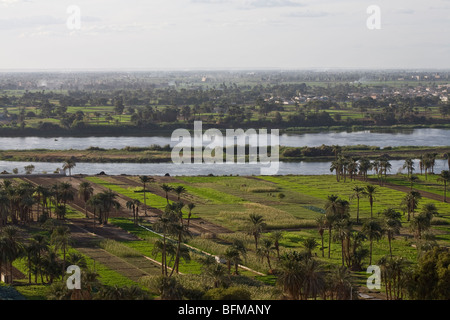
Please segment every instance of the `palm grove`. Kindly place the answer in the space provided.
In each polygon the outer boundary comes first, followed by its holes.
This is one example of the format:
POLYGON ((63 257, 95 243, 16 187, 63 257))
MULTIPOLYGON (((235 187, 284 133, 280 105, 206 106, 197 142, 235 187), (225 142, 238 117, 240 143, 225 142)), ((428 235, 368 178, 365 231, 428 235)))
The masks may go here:
MULTIPOLYGON (((288 299, 356 299, 358 289, 352 273, 365 270, 368 265, 380 264, 386 299, 448 299, 448 267, 450 263, 448 250, 437 245, 430 230, 432 218, 440 214, 434 205, 426 204, 418 211, 421 198, 420 192, 413 190, 406 194, 397 208, 388 208, 379 212, 373 212, 373 205, 379 198, 378 187, 370 184, 363 186, 354 185, 352 196, 347 200, 337 195, 329 195, 323 209, 323 214, 316 221, 317 231, 320 237, 320 243, 314 238, 305 238, 302 244, 303 250, 292 250, 281 245, 284 234, 282 230, 268 230, 263 215, 249 214, 245 229, 246 234, 253 239, 254 247, 247 247, 242 240, 234 240, 220 256, 225 265, 208 255, 201 259, 202 273, 209 281, 205 291, 200 292, 184 287, 180 278, 179 267, 182 261, 189 262, 192 258, 192 252, 184 243, 191 237, 190 220, 195 204, 191 203, 186 205, 179 199, 186 190, 183 186, 173 187, 163 183, 161 187, 167 201, 166 208, 152 225, 152 229, 160 235, 154 246, 153 255, 160 258, 160 276, 153 279, 147 285, 163 299, 207 299, 228 297, 250 299, 250 293, 235 285, 243 280, 238 268, 251 256, 256 257, 261 265, 276 281, 277 294, 273 297, 288 299), (417 264, 393 253, 391 244, 404 228, 404 223, 408 225, 414 237, 418 252, 417 264), (373 261, 373 244, 383 238, 388 240, 389 250, 380 261, 373 261), (361 219, 359 205, 363 201, 370 202, 370 218, 361 219), (340 257, 339 263, 332 262, 331 248, 337 244, 340 257), (350 216, 350 200, 357 205, 357 217, 350 216), (170 192, 175 192, 177 201, 169 201, 170 192), (315 252, 318 247, 321 253, 319 257, 315 252), (430 283, 434 283, 433 290, 429 290, 430 283)), ((29 283, 53 284, 51 298, 62 299, 121 298, 149 298, 148 294, 137 287, 121 288, 100 285, 95 271, 88 269, 84 257, 75 253, 68 253, 71 241, 69 228, 63 223, 68 209, 67 205, 77 196, 85 202, 85 216, 89 207, 94 216, 93 223, 107 224, 110 213, 120 207, 116 193, 110 190, 95 194, 92 185, 88 182, 81 183, 77 191, 68 183, 59 183, 46 187, 4 180, 0 188, 1 235, 0 240, 0 269, 12 279, 14 273, 12 263, 19 259, 25 261, 29 283), (62 280, 66 276, 65 267, 73 263, 84 268, 83 277, 84 291, 68 292, 62 280), (36 220, 45 232, 24 240, 20 226, 31 225, 36 220)), ((147 216, 146 185, 153 182, 152 178, 143 176, 139 178, 143 185, 144 205, 137 200, 127 202, 126 206, 132 214, 133 223, 138 224, 143 205, 147 216)), ((366 180, 364 160, 360 160, 354 169, 353 165, 335 166, 339 172, 337 179, 343 183, 349 176, 352 181, 358 172, 361 178, 366 180)), ((439 178, 446 187, 449 180, 448 171, 443 171, 439 178)), ((384 170, 379 169, 381 181, 389 165, 387 158, 382 161, 384 170)), ((409 160, 404 162, 410 177, 414 169, 414 163, 409 160)), ((337 156, 337 161, 345 162, 337 156)))

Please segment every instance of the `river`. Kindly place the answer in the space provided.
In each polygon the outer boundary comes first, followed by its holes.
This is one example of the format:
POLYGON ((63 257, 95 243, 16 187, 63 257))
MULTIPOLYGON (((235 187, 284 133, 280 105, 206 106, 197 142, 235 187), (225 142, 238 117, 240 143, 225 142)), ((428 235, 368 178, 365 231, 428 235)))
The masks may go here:
MULTIPOLYGON (((313 147, 324 145, 338 145, 342 146, 359 145, 366 145, 382 147, 393 146, 446 146, 450 145, 450 130, 442 129, 415 129, 413 130, 404 130, 392 132, 377 132, 367 131, 345 132, 329 132, 298 134, 282 134, 279 138, 279 144, 283 146, 294 147, 302 147, 306 146, 313 147)), ((147 147, 151 145, 158 145, 163 146, 168 144, 174 146, 179 141, 171 141, 171 136, 155 136, 153 137, 61 137, 57 138, 35 137, 0 137, 0 150, 39 149, 64 150, 74 149, 75 150, 82 150, 92 147, 98 147, 108 149, 116 148, 121 149, 128 146, 139 147, 147 147)), ((232 139, 224 140, 227 144, 232 139)))
MULTIPOLYGON (((440 129, 415 129, 406 131, 383 132, 360 131, 356 132, 330 132, 299 134, 284 134, 280 136, 280 145, 295 147, 329 145, 366 145, 382 147, 393 146, 450 146, 450 130, 440 129)), ((103 171, 107 174, 112 175, 126 174, 133 175, 163 175, 167 173, 173 176, 182 175, 190 176, 211 174, 218 175, 259 175, 261 171, 261 165, 239 164, 204 164, 178 165, 171 163, 148 164, 134 163, 78 163, 73 170, 73 174, 97 174, 103 171)), ((129 146, 138 147, 147 147, 154 144, 163 146, 169 144, 173 146, 178 143, 169 137, 157 136, 153 137, 68 137, 54 138, 32 137, 0 137, 0 150, 38 149, 67 150, 71 149, 82 150, 92 147, 98 147, 108 149, 114 148, 119 149, 129 146)), ((332 174, 329 169, 331 162, 281 162, 277 174, 282 175, 294 174, 303 175, 332 174)), ((4 171, 11 172, 15 168, 24 174, 24 167, 32 163, 35 167, 34 173, 52 173, 56 169, 62 167, 62 163, 39 163, 4 161, 0 161, 0 172, 4 171)), ((448 169, 445 160, 436 160, 435 173, 448 169)), ((393 160, 391 173, 397 173, 403 165, 404 160, 393 160)))

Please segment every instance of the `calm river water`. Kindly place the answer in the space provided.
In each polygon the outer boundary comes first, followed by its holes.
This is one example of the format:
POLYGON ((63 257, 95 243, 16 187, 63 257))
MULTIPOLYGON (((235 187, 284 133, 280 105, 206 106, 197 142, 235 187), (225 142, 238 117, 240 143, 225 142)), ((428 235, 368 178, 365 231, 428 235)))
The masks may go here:
MULTIPOLYGON (((324 145, 338 145, 345 146, 362 144, 366 145, 383 147, 392 146, 446 146, 450 145, 450 130, 442 129, 416 129, 406 131, 386 132, 382 133, 378 132, 365 131, 349 132, 331 132, 296 134, 282 134, 279 138, 280 145, 292 147, 302 147, 307 146, 311 147, 324 145)), ((98 147, 108 149, 116 148, 119 149, 129 146, 138 147, 147 147, 154 144, 163 146, 169 144, 172 146, 176 145, 179 140, 171 141, 171 137, 155 136, 153 137, 60 137, 56 138, 34 137, 0 137, 0 150, 35 149, 41 149, 66 150, 70 149, 83 150, 92 147, 98 147)), ((205 145, 210 142, 204 142, 205 145)), ((230 142, 229 138, 226 142, 230 142)))
MULTIPOLYGON (((450 130, 440 129, 416 129, 414 130, 382 133, 366 131, 352 132, 329 132, 288 135, 284 134, 280 136, 280 145, 296 147, 306 146, 335 145, 356 145, 360 144, 383 147, 392 146, 450 146, 450 130)), ((73 170, 73 174, 96 174, 102 171, 110 175, 126 174, 133 175, 163 175, 167 173, 171 175, 184 175, 189 176, 215 174, 213 175, 260 175, 260 165, 236 164, 209 165, 205 164, 177 165, 172 163, 150 164, 126 163, 78 163, 73 170)), ((19 149, 36 149, 40 148, 58 150, 67 150, 71 149, 82 150, 93 146, 107 149, 114 148, 120 149, 127 146, 144 147, 154 144, 161 145, 169 144, 173 146, 178 143, 169 137, 155 136, 157 137, 66 137, 54 138, 32 137, 0 137, 0 150, 19 149)), ((309 175, 330 174, 330 162, 302 162, 290 163, 281 163, 277 174, 281 175, 294 174, 309 175)), ((20 173, 24 173, 24 168, 30 162, 20 162, 0 161, 0 173, 4 170, 11 172, 15 167, 20 173)), ((51 173, 57 168, 61 168, 63 163, 30 163, 36 166, 35 173, 47 172, 51 173)), ((404 161, 400 160, 391 161, 392 167, 391 173, 397 173, 401 168, 404 161)), ((436 160, 435 173, 448 168, 445 160, 436 160)))

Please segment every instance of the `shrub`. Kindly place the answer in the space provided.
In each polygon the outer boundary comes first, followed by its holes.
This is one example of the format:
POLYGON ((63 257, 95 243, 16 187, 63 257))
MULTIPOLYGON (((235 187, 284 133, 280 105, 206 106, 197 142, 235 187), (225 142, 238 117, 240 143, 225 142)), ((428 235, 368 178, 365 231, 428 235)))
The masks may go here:
POLYGON ((205 294, 204 297, 205 300, 251 300, 251 295, 249 291, 245 289, 237 287, 230 287, 228 288, 216 288, 208 290, 205 294))

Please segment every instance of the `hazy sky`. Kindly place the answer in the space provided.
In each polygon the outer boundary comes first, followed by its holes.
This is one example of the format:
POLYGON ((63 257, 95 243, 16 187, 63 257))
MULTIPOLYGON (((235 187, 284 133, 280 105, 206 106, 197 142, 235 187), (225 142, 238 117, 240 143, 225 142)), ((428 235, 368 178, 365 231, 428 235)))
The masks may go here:
POLYGON ((269 0, 37 0, 0 0, 0 69, 157 69, 290 68, 450 68, 450 0, 269 0), (381 29, 370 30, 365 23, 370 16, 366 10, 371 5, 377 5, 381 11, 381 29), (69 29, 66 22, 72 16, 66 11, 73 4, 80 9, 80 29, 69 29))

